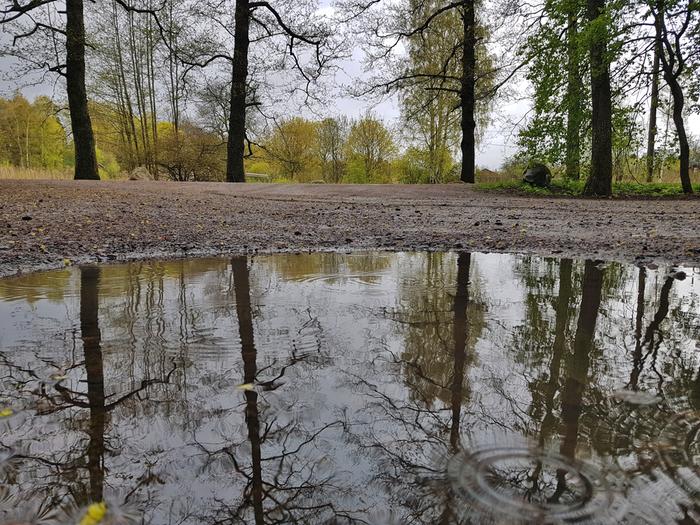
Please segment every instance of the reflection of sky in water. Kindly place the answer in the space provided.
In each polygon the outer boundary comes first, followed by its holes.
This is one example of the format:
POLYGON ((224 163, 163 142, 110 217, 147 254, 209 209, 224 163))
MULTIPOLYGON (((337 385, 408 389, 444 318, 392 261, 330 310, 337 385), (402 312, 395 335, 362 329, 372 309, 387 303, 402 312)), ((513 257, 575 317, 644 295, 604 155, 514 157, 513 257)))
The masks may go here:
POLYGON ((439 254, 336 254, 256 256, 236 275, 229 259, 207 259, 105 266, 87 276, 79 268, 0 281, 2 404, 20 409, 21 415, 0 423, 1 444, 23 457, 14 463, 0 492, 0 507, 44 496, 54 508, 86 504, 100 495, 145 512, 147 523, 231 523, 269 520, 312 522, 366 518, 389 508, 397 522, 453 522, 472 511, 485 522, 498 519, 479 490, 448 475, 449 458, 463 445, 468 459, 495 445, 515 452, 500 463, 508 468, 486 470, 487 494, 543 500, 560 497, 562 505, 580 506, 576 520, 617 520, 621 481, 628 482, 626 513, 634 523, 654 513, 682 518, 684 504, 693 517, 691 493, 699 480, 693 460, 700 447, 687 438, 700 409, 698 279, 690 268, 686 280, 666 280, 668 267, 644 271, 644 302, 638 300, 639 268, 617 264, 598 265, 498 254, 439 254), (242 356, 240 315, 252 314, 254 353, 242 356), (592 479, 596 493, 584 502, 574 479, 576 468, 592 479), (85 304, 92 299, 99 302, 99 339, 91 329, 85 304), (235 301, 245 287, 249 283, 250 309, 235 301), (556 476, 562 460, 573 464, 571 476, 556 476), (597 306, 585 315, 583 301, 597 306), (238 388, 254 377, 252 390, 238 388), (66 376, 54 386, 49 376, 66 376), (456 306, 468 295, 466 310, 456 306))

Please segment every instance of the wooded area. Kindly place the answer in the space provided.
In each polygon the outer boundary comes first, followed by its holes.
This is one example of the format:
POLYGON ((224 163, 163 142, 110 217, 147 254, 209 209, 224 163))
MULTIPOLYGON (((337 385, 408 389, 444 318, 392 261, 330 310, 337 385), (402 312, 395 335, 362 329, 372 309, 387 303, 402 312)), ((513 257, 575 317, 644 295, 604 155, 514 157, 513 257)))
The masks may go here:
POLYGON ((692 172, 700 167, 700 144, 687 130, 687 117, 700 112, 700 2, 696 0, 637 0, 622 2, 599 0, 556 0, 534 3, 415 0, 359 2, 340 0, 329 7, 310 0, 196 2, 167 0, 117 0, 83 4, 82 0, 32 0, 7 3, 0 13, 5 38, 0 53, 16 67, 12 72, 19 81, 57 76, 66 93, 53 101, 41 96, 30 102, 18 94, 0 102, 0 164, 28 168, 53 169, 73 168, 75 179, 113 178, 137 171, 151 178, 181 181, 268 179, 302 182, 413 183, 475 182, 477 148, 500 105, 519 101, 532 107, 516 129, 518 154, 502 162, 511 173, 520 174, 528 164, 541 161, 566 180, 584 180, 585 195, 611 195, 613 180, 656 181, 672 170, 685 193, 692 193, 692 172), (392 126, 371 110, 354 119, 329 112, 330 100, 343 94, 373 103, 394 95, 399 100, 400 122, 392 126), (346 87, 337 80, 344 63, 362 50, 366 72, 346 87))

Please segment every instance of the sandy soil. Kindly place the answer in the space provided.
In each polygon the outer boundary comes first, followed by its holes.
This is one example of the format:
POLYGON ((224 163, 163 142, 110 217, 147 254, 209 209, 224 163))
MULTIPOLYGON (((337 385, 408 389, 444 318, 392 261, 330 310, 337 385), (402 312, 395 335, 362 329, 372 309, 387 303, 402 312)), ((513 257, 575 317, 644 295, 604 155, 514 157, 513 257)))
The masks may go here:
POLYGON ((463 250, 489 252, 518 252, 641 262, 659 261, 700 266, 700 199, 658 200, 597 200, 527 197, 480 192, 466 185, 422 186, 287 185, 202 183, 31 181, 0 181, 0 276, 79 263, 157 257, 174 257, 251 252, 327 250, 463 250))

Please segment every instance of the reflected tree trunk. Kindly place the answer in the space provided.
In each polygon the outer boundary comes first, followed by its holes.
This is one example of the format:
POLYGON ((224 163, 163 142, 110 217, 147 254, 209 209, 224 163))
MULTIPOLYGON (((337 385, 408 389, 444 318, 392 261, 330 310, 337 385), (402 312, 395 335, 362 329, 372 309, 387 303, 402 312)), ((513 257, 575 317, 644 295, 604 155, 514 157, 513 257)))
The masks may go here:
MULTIPOLYGON (((244 383, 251 385, 255 382, 257 370, 252 311, 250 296, 250 282, 246 256, 232 258, 231 262, 234 284, 236 307, 244 368, 244 383)), ((252 495, 255 520, 256 525, 264 523, 260 428, 259 413, 257 403, 258 393, 251 389, 245 391, 246 404, 245 415, 249 440, 251 444, 252 468, 252 495)))
POLYGON ((645 296, 646 268, 640 267, 639 269, 637 303, 635 325, 635 347, 633 355, 633 366, 628 387, 633 390, 637 390, 638 386, 638 381, 642 368, 642 327, 644 314, 645 296))
POLYGON ((663 284, 660 294, 657 311, 645 332, 644 337, 640 342, 641 334, 641 324, 643 320, 644 284, 640 273, 640 290, 638 294, 637 324, 635 336, 637 340, 635 346, 635 351, 633 357, 633 366, 628 387, 633 390, 637 390, 639 379, 643 370, 646 359, 649 354, 656 351, 658 345, 655 338, 661 324, 668 315, 670 303, 670 292, 674 281, 674 277, 668 277, 663 284), (646 354, 642 354, 644 347, 648 348, 646 354))
MULTIPOLYGON (((560 447, 560 454, 571 459, 575 458, 579 429, 579 421, 582 410, 583 395, 588 382, 588 376, 590 364, 590 356, 593 346, 596 324, 601 301, 602 289, 604 272, 597 266, 596 262, 588 260, 585 265, 582 287, 582 297, 579 316, 574 341, 574 352, 567 366, 567 377, 562 393, 562 408, 561 413, 563 438, 560 447)), ((557 470, 557 487, 550 499, 552 503, 557 502, 566 489, 566 470, 557 470)))
POLYGON ((87 378, 87 392, 90 414, 90 419, 88 433, 90 437, 87 452, 87 458, 90 481, 90 499, 94 502, 103 501, 104 470, 104 437, 106 417, 103 358, 101 348, 101 337, 98 314, 99 298, 98 294, 100 274, 100 269, 96 267, 83 267, 81 271, 80 308, 80 319, 81 333, 87 378))
POLYGON ((566 351, 566 331, 569 321, 569 306, 572 294, 572 259, 564 259, 560 262, 559 273, 559 291, 556 308, 555 335, 552 351, 552 358, 549 369, 549 380, 546 386, 545 412, 540 429, 539 444, 543 445, 549 436, 554 425, 554 398, 559 386, 559 381, 561 369, 561 363, 566 351))
POLYGON ((666 318, 668 314, 670 305, 670 292, 674 281, 674 277, 667 277, 660 292, 658 307, 656 312, 645 333, 644 339, 641 345, 644 346, 649 345, 650 349, 654 347, 654 336, 659 330, 660 325, 666 318))
POLYGON ((464 377, 466 365, 466 347, 468 336, 467 310, 469 301, 469 290, 468 286, 471 262, 471 253, 459 253, 458 258, 457 286, 453 309, 454 315, 453 329, 454 347, 454 366, 451 390, 451 399, 452 411, 450 437, 450 443, 454 453, 460 448, 460 424, 462 403, 464 392, 464 377))

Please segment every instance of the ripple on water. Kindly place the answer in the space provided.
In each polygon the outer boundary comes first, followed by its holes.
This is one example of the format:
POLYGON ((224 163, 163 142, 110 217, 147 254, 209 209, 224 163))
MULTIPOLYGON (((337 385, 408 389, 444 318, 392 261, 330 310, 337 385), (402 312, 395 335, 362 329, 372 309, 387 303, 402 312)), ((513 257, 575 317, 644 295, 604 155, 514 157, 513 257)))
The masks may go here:
MULTIPOLYGON (((7 471, 12 469, 16 461, 15 452, 11 449, 3 446, 0 450, 0 482, 2 482, 7 471)), ((2 497, 0 497, 0 502, 2 501, 2 497)))
POLYGON ((624 511, 621 492, 607 474, 590 464, 579 461, 573 461, 561 455, 527 447, 493 447, 461 452, 453 457, 448 464, 448 474, 453 491, 461 501, 465 515, 473 518, 475 511, 479 513, 479 522, 538 523, 615 523, 624 511))
POLYGON ((657 404, 661 401, 660 397, 648 392, 624 389, 613 392, 612 397, 615 399, 634 405, 649 406, 657 404))

